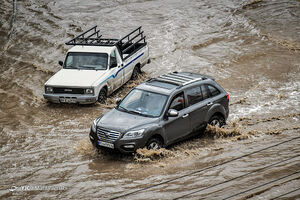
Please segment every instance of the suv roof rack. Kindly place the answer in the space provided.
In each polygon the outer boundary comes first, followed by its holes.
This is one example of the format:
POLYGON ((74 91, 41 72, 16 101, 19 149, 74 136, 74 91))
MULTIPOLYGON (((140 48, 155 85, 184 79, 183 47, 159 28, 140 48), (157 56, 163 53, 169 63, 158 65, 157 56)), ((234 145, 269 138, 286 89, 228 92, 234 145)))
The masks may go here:
POLYGON ((152 81, 156 80, 162 82, 178 85, 178 87, 181 87, 192 83, 198 81, 207 79, 208 78, 202 75, 188 72, 178 72, 176 71, 174 72, 162 75, 156 78, 151 79, 148 81, 146 81, 150 83, 152 81))
MULTIPOLYGON (((130 50, 135 49, 137 49, 141 46, 137 44, 139 43, 146 44, 146 39, 145 41, 146 36, 143 35, 144 31, 141 30, 142 26, 139 27, 134 30, 120 39, 118 39, 102 38, 102 35, 100 35, 100 29, 97 29, 97 25, 95 25, 95 26, 82 33, 65 43, 67 45, 74 45, 95 46, 112 46, 116 45, 119 49, 122 57, 124 60, 124 54, 128 54, 129 54, 130 50)), ((127 57, 130 55, 127 55, 126 59, 127 57)))

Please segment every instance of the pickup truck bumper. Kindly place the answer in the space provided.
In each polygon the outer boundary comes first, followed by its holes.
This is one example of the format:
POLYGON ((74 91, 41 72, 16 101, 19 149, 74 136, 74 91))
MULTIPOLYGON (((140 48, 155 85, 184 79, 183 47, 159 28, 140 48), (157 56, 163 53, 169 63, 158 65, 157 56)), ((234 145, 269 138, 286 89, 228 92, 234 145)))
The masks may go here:
POLYGON ((87 104, 91 104, 96 102, 97 100, 97 96, 88 95, 84 95, 66 94, 43 94, 44 98, 49 101, 55 103, 72 103, 87 104))

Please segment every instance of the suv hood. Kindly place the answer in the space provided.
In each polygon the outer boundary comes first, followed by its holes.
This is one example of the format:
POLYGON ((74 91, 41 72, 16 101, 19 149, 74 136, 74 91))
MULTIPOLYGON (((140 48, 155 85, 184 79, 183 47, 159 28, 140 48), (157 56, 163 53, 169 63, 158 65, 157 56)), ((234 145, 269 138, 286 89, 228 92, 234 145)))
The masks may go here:
POLYGON ((97 126, 101 126, 101 127, 117 131, 124 133, 134 128, 144 125, 152 123, 158 120, 158 118, 156 118, 146 117, 129 113, 117 110, 118 109, 113 109, 107 113, 98 121, 97 126))
POLYGON ((61 69, 46 82, 45 85, 56 86, 69 86, 74 87, 78 86, 83 87, 90 87, 104 75, 107 71, 105 70, 88 70, 68 69, 61 69))

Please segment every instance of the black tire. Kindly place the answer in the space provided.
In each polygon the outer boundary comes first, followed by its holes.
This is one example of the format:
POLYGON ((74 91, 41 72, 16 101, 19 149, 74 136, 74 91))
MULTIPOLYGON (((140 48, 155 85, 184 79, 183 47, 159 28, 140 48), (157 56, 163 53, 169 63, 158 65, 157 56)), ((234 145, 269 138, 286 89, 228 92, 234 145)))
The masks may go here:
POLYGON ((225 125, 225 121, 224 118, 218 115, 214 115, 209 121, 208 124, 210 124, 212 126, 220 127, 220 128, 224 126, 225 125))
POLYGON ((140 70, 138 66, 135 66, 135 67, 132 73, 131 79, 133 80, 137 80, 138 78, 138 76, 140 72, 140 70))
POLYGON ((104 104, 106 102, 107 96, 107 92, 106 88, 102 88, 99 93, 98 98, 98 102, 102 104, 104 104))
POLYGON ((153 138, 149 139, 149 140, 146 145, 146 147, 149 151, 149 149, 154 149, 154 150, 162 148, 162 141, 160 139, 156 138, 153 138))

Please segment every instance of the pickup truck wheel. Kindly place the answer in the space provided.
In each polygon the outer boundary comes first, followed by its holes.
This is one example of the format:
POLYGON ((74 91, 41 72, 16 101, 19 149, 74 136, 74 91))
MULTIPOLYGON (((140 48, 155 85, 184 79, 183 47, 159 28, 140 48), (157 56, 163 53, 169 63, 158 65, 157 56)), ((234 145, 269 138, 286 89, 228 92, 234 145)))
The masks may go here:
POLYGON ((104 104, 106 102, 107 96, 107 90, 104 88, 103 87, 99 93, 98 100, 99 103, 104 104))
POLYGON ((139 72, 140 71, 138 66, 135 66, 135 67, 132 73, 131 79, 133 80, 137 80, 139 72))
POLYGON ((151 138, 147 143, 146 147, 149 151, 149 149, 153 149, 156 150, 161 148, 162 146, 162 142, 157 138, 151 138))
POLYGON ((225 121, 223 117, 217 115, 213 116, 209 121, 209 124, 212 126, 221 127, 225 125, 225 121))

